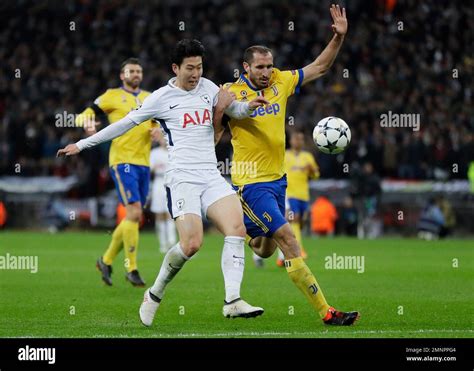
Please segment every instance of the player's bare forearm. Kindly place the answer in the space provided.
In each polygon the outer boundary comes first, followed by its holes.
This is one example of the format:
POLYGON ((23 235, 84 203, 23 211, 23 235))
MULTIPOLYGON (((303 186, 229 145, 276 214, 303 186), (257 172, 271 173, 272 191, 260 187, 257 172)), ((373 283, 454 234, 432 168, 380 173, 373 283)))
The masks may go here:
POLYGON ((330 42, 317 58, 316 58, 314 62, 302 69, 304 73, 303 85, 320 77, 327 73, 327 71, 331 68, 343 42, 345 36, 334 35, 330 42))
POLYGON ((214 136, 214 140, 216 146, 217 145, 221 139, 224 132, 224 129, 223 129, 219 132, 215 132, 214 136))
POLYGON ((74 144, 71 144, 62 149, 61 148, 57 153, 58 158, 63 155, 68 156, 77 154, 84 149, 90 148, 104 142, 112 140, 130 130, 136 126, 136 124, 126 116, 126 117, 109 126, 89 137, 81 140, 74 144))
POLYGON ((221 138, 224 131, 224 128, 222 124, 222 119, 224 114, 224 110, 216 107, 213 114, 214 137, 215 146, 216 145, 217 145, 221 138))
POLYGON ((332 28, 334 32, 334 35, 328 44, 318 57, 310 64, 303 68, 304 75, 302 85, 312 81, 326 74, 333 64, 343 43, 345 35, 348 27, 345 9, 332 5, 330 9, 331 15, 334 23, 333 23, 332 28))

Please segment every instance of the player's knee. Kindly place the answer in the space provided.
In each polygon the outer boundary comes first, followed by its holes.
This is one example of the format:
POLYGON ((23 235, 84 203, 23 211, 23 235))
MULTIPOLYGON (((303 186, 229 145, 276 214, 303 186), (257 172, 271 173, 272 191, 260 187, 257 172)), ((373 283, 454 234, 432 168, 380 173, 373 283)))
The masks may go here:
POLYGON ((142 213, 141 210, 133 210, 129 212, 127 210, 127 219, 135 222, 139 222, 141 217, 142 217, 142 213))
POLYGON ((141 206, 137 205, 132 205, 134 206, 129 205, 131 206, 127 207, 127 216, 126 216, 128 220, 133 220, 131 221, 139 222, 142 216, 142 211, 141 206))
POLYGON ((259 248, 254 248, 254 252, 259 256, 263 258, 267 258, 273 255, 277 247, 277 245, 273 240, 269 239, 261 239, 261 241, 258 247, 259 248))
POLYGON ((188 239, 180 242, 182 248, 185 254, 189 257, 190 257, 197 253, 202 245, 202 238, 196 237, 192 237, 188 239))
POLYGON ((273 255, 274 251, 274 249, 264 248, 258 250, 254 250, 257 256, 258 255, 260 257, 265 259, 268 258, 273 255))
POLYGON ((242 223, 244 222, 239 221, 234 224, 232 229, 232 233, 231 233, 233 236, 244 237, 246 236, 246 229, 244 224, 242 223))
POLYGON ((259 236, 257 237, 251 238, 251 240, 249 242, 249 246, 253 249, 259 249, 261 247, 263 239, 263 238, 259 236))

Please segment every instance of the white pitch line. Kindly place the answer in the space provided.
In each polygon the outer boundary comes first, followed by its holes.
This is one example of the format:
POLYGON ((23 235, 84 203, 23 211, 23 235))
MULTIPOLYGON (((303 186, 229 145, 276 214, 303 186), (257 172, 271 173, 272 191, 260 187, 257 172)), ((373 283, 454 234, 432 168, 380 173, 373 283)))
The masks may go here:
POLYGON ((342 334, 350 335, 357 334, 363 335, 364 334, 401 334, 420 333, 418 334, 427 333, 474 333, 474 330, 458 330, 444 329, 438 330, 432 329, 413 330, 411 331, 401 330, 372 330, 350 331, 350 330, 343 332, 331 332, 327 330, 319 332, 265 332, 261 333, 257 332, 245 332, 223 333, 208 334, 200 333, 182 333, 170 335, 166 334, 167 335, 157 334, 159 337, 225 337, 248 336, 264 337, 267 336, 287 336, 291 335, 302 336, 315 335, 342 334))
POLYGON ((342 332, 341 331, 335 332, 331 332, 328 330, 318 332, 247 332, 217 333, 210 334, 200 333, 189 333, 167 334, 153 334, 152 337, 229 337, 252 336, 256 337, 275 336, 286 336, 295 335, 297 336, 320 335, 335 334, 333 335, 344 334, 348 335, 357 334, 363 335, 364 334, 390 334, 431 333, 474 333, 474 330, 464 330, 442 329, 438 330, 434 329, 421 329, 419 330, 370 330, 352 331, 350 330, 342 332))
MULTIPOLYGON (((146 338, 152 337, 165 338, 200 337, 224 337, 228 338, 246 336, 255 337, 278 336, 285 336, 294 335, 292 336, 325 335, 329 334, 336 335, 340 334, 347 335, 353 335, 376 334, 380 335, 387 334, 410 334, 415 333, 419 334, 428 333, 467 333, 474 334, 474 330, 468 329, 464 330, 452 329, 440 329, 400 330, 359 330, 352 331, 348 329, 347 331, 330 332, 328 329, 320 332, 238 332, 216 333, 188 333, 166 334, 155 333, 147 334, 149 336, 143 336, 146 338)), ((104 335, 96 334, 89 338, 134 338, 134 336, 124 335, 112 336, 108 334, 104 335)), ((6 338, 36 338, 31 336, 25 336, 23 337, 3 337, 6 338)), ((39 336, 42 338, 58 338, 54 336, 47 336, 49 337, 39 336)), ((71 339, 75 337, 67 337, 71 339)), ((82 336, 78 338, 84 338, 82 336)))

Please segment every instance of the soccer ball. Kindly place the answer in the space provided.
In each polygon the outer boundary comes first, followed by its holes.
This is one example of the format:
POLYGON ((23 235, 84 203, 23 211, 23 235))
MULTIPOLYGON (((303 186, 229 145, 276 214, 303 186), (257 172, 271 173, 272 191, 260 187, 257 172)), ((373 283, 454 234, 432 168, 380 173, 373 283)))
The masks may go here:
POLYGON ((324 153, 329 154, 337 154, 343 152, 349 144, 351 139, 351 132, 349 127, 346 122, 339 118, 335 117, 326 117, 318 122, 313 131, 313 140, 319 150, 324 153))

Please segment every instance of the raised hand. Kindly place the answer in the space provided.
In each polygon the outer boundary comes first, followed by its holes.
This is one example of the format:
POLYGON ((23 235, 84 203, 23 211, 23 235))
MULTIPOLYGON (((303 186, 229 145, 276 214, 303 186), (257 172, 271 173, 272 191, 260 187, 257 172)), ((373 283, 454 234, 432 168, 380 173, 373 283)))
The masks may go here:
POLYGON ((342 8, 342 12, 339 5, 336 5, 332 4, 330 8, 330 12, 333 20, 332 28, 333 32, 337 34, 338 35, 343 36, 347 33, 348 25, 347 19, 346 16, 345 8, 342 8))

